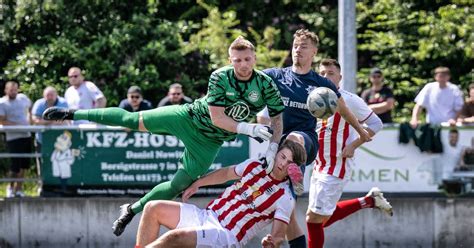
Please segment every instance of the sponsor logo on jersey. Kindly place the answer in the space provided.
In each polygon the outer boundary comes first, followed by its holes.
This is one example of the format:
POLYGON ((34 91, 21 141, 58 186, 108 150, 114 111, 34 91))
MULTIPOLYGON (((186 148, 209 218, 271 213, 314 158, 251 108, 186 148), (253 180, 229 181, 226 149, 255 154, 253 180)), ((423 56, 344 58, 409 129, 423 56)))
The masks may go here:
POLYGON ((274 186, 271 187, 266 189, 265 192, 265 193, 270 195, 275 191, 273 187, 274 186))
POLYGON ((255 102, 259 100, 259 96, 260 97, 258 92, 256 91, 251 91, 248 95, 248 97, 251 102, 255 102))
POLYGON ((236 94, 233 92, 226 92, 226 95, 229 96, 233 96, 236 94))
POLYGON ((228 107, 226 107, 225 112, 225 114, 233 119, 233 120, 238 121, 242 121, 246 119, 250 114, 250 109, 248 105, 245 102, 239 101, 228 107))

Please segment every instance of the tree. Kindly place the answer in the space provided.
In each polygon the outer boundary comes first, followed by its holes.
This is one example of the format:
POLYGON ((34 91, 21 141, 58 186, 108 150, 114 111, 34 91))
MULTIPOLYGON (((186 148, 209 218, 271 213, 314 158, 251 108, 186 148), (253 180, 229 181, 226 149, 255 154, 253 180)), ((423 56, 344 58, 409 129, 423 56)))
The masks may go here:
POLYGON ((397 120, 402 121, 409 119, 413 105, 414 98, 423 85, 432 80, 432 70, 437 66, 444 65, 450 67, 452 71, 452 81, 464 86, 472 81, 472 69, 469 62, 473 60, 474 28, 472 8, 464 1, 437 4, 430 1, 408 1, 390 0, 370 1, 366 0, 357 2, 358 45, 359 63, 359 89, 368 87, 368 76, 369 68, 374 66, 381 67, 389 84, 394 90, 395 97, 397 101, 397 111, 393 111, 397 120))

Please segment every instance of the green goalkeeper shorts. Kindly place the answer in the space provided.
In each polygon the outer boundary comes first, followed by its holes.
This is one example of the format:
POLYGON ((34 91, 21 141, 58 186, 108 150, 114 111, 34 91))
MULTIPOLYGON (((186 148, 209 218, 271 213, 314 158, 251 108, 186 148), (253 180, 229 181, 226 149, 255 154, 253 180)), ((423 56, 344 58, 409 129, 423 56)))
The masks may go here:
POLYGON ((206 173, 217 155, 223 142, 218 140, 208 138, 204 135, 195 127, 189 114, 187 105, 171 105, 150 110, 142 111, 143 121, 147 130, 154 134, 167 134, 175 136, 181 140, 185 144, 185 149, 181 161, 187 173, 195 180, 200 176, 206 173))

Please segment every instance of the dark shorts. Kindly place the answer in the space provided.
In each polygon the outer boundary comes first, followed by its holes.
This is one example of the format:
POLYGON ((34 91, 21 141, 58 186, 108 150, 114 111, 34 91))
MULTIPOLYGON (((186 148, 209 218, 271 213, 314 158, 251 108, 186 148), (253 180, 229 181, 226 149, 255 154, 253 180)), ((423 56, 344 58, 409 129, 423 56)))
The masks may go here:
MULTIPOLYGON (((31 137, 27 137, 29 138, 22 138, 16 139, 9 141, 7 141, 7 149, 9 153, 32 153, 32 141, 31 137)), ((10 171, 14 173, 19 173, 21 168, 22 169, 28 169, 30 166, 30 158, 11 158, 11 162, 10 171)))

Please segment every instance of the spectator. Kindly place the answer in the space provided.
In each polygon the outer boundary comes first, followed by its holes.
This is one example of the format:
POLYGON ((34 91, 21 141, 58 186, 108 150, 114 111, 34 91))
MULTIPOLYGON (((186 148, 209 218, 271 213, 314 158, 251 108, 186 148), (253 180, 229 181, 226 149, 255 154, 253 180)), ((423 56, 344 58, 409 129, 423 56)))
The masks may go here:
POLYGON ((422 108, 426 108, 426 122, 432 124, 439 124, 443 122, 447 122, 451 125, 455 124, 463 104, 463 94, 459 87, 449 82, 450 78, 450 69, 446 67, 437 67, 434 72, 434 79, 437 81, 426 84, 415 98, 415 106, 412 113, 410 124, 413 128, 417 126, 419 122, 419 118, 422 108))
POLYGON ((381 119, 383 123, 393 123, 391 112, 394 107, 395 100, 392 91, 389 87, 384 84, 384 79, 382 71, 378 68, 373 68, 370 73, 369 79, 372 85, 371 88, 367 89, 362 92, 361 97, 368 105, 371 110, 381 119))
POLYGON ((460 118, 458 118, 458 121, 464 123, 468 123, 473 124, 474 122, 474 83, 469 84, 468 93, 468 97, 462 108, 460 115, 460 118))
MULTIPOLYGON (((32 116, 32 122, 37 125, 58 125, 67 124, 67 121, 63 122, 45 120, 41 117, 43 113, 47 108, 55 106, 57 107, 68 108, 67 101, 63 98, 58 96, 56 89, 51 86, 49 86, 44 89, 43 94, 43 98, 37 100, 34 104, 31 112, 32 116)), ((41 154, 42 137, 41 133, 37 131, 35 142, 36 151, 41 154)), ((40 160, 38 160, 38 164, 41 165, 40 160)))
POLYGON ((118 107, 126 110, 130 112, 136 112, 144 110, 148 110, 152 108, 151 104, 148 100, 144 99, 143 98, 142 93, 140 87, 136 86, 131 86, 128 90, 127 94, 127 98, 122 100, 119 105, 118 107))
POLYGON ((170 85, 168 95, 162 99, 159 103, 157 107, 159 107, 171 105, 190 103, 192 102, 192 99, 188 97, 183 94, 182 85, 178 83, 177 83, 170 85))
MULTIPOLYGON (((19 85, 18 82, 12 81, 8 81, 5 85, 5 95, 0 100, 0 125, 29 125, 30 121, 29 110, 31 106, 31 100, 25 95, 18 92, 19 85)), ((9 153, 32 153, 32 148, 31 136, 30 132, 6 132, 6 145, 9 153)), ((24 171, 30 167, 30 158, 11 158, 9 177, 20 179, 24 177, 24 171)), ((25 196, 22 190, 22 182, 18 181, 19 182, 12 182, 7 186, 6 197, 12 197, 17 196, 21 197, 25 196)))
POLYGON ((457 129, 450 129, 448 136, 448 145, 444 145, 443 154, 440 159, 437 160, 441 168, 441 172, 442 180, 447 180, 451 179, 453 171, 460 165, 461 154, 464 148, 463 146, 459 144, 459 133, 457 129))
MULTIPOLYGON (((85 81, 80 68, 76 67, 71 67, 68 72, 68 79, 71 86, 67 89, 64 96, 70 109, 85 109, 102 108, 106 106, 106 98, 97 86, 93 83, 89 81, 85 81)), ((74 121, 74 124, 88 123, 90 122, 84 121, 74 121)))
POLYGON ((464 148, 461 154, 459 170, 473 170, 474 168, 474 137, 472 137, 471 140, 471 146, 469 147, 464 147, 464 148))

